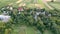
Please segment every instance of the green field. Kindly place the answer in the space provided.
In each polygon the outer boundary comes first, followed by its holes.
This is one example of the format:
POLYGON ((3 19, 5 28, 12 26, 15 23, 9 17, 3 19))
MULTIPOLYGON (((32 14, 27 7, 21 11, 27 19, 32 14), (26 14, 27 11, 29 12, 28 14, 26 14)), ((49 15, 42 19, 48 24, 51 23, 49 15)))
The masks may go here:
POLYGON ((29 26, 25 26, 21 25, 23 26, 15 26, 14 25, 13 30, 11 34, 40 34, 40 31, 33 27, 29 26))
POLYGON ((55 7, 55 8, 60 10, 60 2, 48 2, 51 6, 55 7))
POLYGON ((0 0, 0 7, 2 7, 6 6, 11 3, 14 3, 18 0, 0 0))
MULTIPOLYGON (((3 7, 8 5, 12 3, 13 3, 12 6, 17 7, 20 5, 18 4, 24 3, 28 5, 26 6, 30 6, 30 4, 34 3, 32 4, 36 3, 34 1, 36 0, 27 1, 23 0, 22 2, 16 3, 18 0, 0 0, 0 7, 3 7)), ((44 9, 44 5, 42 1, 42 0, 37 0, 36 4, 37 3, 40 4, 44 9)), ((33 6, 34 8, 34 5, 33 6)))

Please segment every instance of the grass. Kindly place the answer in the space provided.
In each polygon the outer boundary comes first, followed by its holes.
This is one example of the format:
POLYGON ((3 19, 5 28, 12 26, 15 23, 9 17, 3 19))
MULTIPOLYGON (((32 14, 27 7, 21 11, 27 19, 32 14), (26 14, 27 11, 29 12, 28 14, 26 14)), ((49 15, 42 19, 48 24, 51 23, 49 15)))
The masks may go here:
POLYGON ((49 30, 45 30, 43 34, 54 34, 49 30))
POLYGON ((13 29, 14 29, 12 33, 10 34, 35 34, 39 33, 39 31, 33 27, 28 26, 30 27, 26 26, 14 26, 13 29))
POLYGON ((49 8, 44 4, 42 0, 38 0, 38 3, 42 6, 40 7, 47 9, 45 10, 50 10, 50 8, 49 8))
POLYGON ((51 6, 55 7, 55 8, 60 10, 60 2, 48 2, 51 6))
POLYGON ((14 3, 18 0, 0 0, 0 8, 5 6, 11 3, 14 3))
MULTIPOLYGON (((15 7, 19 7, 17 6, 21 3, 18 4, 14 3, 18 1, 19 0, 0 0, 0 7, 2 7, 6 6, 11 3, 13 3, 14 8, 15 7)), ((43 0, 39 0, 36 2, 42 6, 43 9, 45 6, 42 1, 43 0)), ((32 2, 26 1, 25 3, 26 3, 29 8, 30 6, 30 4, 35 3, 33 1, 35 1, 35 0, 31 1, 32 2)), ((24 3, 24 2, 25 1, 21 2, 22 3, 24 3)), ((35 5, 31 6, 32 7, 35 7, 33 6, 35 5)))

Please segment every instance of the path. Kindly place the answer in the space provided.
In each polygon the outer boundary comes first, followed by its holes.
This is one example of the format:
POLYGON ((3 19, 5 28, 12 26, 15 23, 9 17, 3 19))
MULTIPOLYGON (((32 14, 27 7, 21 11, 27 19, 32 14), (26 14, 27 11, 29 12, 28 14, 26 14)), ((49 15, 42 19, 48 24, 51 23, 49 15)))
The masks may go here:
POLYGON ((17 4, 21 2, 23 0, 19 0, 14 3, 7 4, 10 5, 17 4))
MULTIPOLYGON (((24 0, 19 0, 14 3, 11 3, 8 5, 19 4, 18 6, 26 6, 26 3, 20 3, 24 0)), ((44 7, 40 4, 34 3, 36 4, 29 4, 29 6, 34 6, 37 7, 42 8, 44 7)))
POLYGON ((46 1, 47 0, 42 0, 45 5, 49 8, 53 10, 54 8, 51 7, 46 1))
MULTIPOLYGON (((19 0, 15 2, 15 4, 19 4, 18 6, 26 6, 26 3, 20 3, 20 2, 22 2, 23 0, 19 0), (19 3, 20 3, 20 4, 19 3)), ((50 5, 48 5, 48 3, 46 2, 46 0, 42 0, 43 3, 45 4, 48 8, 53 10, 53 8, 50 5)), ((40 7, 40 8, 43 8, 43 6, 41 4, 35 4, 36 7, 40 7)), ((10 3, 9 5, 13 5, 14 3, 10 3)), ((30 4, 32 7, 34 4, 30 4)))
POLYGON ((11 4, 7 4, 9 5, 13 5, 13 3, 9 3, 11 4))
POLYGON ((16 3, 18 4, 19 3, 24 0, 18 0, 16 3))

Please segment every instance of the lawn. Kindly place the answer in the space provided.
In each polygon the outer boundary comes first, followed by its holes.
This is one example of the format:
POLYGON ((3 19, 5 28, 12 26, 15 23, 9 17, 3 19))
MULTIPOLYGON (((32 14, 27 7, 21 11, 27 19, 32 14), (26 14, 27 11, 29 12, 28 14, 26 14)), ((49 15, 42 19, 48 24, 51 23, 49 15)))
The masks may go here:
POLYGON ((26 26, 15 26, 14 25, 13 30, 11 34, 40 34, 40 31, 33 27, 29 26, 30 27, 26 26))
POLYGON ((51 6, 55 7, 55 8, 60 10, 60 2, 48 2, 51 6))
POLYGON ((6 6, 11 3, 14 3, 18 0, 0 0, 0 8, 6 6))

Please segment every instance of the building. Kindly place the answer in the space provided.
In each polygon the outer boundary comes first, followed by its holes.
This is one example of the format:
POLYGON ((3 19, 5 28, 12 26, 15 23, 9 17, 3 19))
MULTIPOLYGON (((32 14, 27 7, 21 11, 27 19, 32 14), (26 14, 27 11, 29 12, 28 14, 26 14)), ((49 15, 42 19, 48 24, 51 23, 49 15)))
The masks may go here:
POLYGON ((4 15, 0 15, 0 21, 4 22, 8 22, 9 21, 11 16, 4 15))

